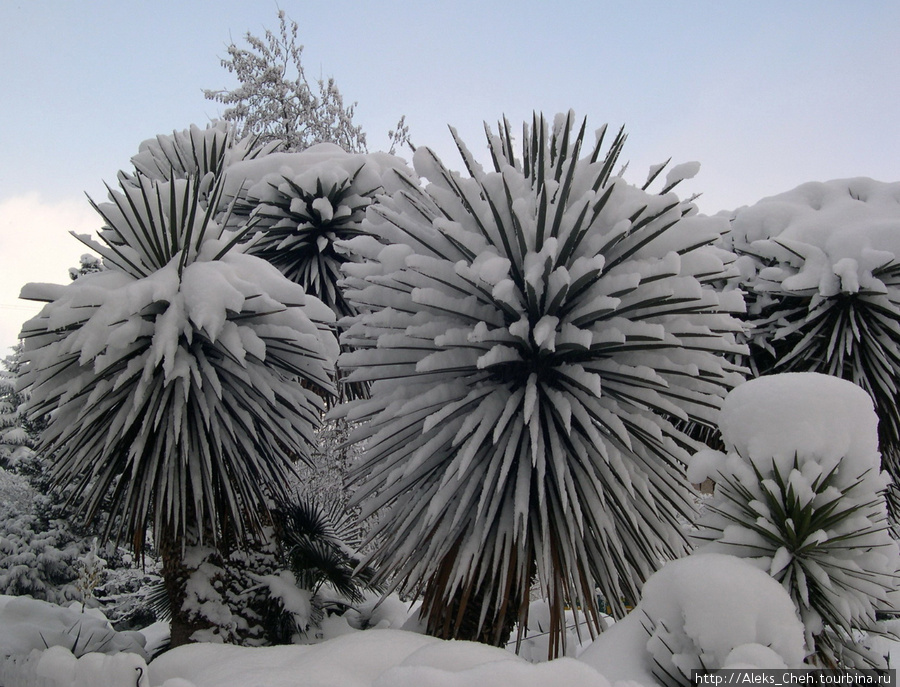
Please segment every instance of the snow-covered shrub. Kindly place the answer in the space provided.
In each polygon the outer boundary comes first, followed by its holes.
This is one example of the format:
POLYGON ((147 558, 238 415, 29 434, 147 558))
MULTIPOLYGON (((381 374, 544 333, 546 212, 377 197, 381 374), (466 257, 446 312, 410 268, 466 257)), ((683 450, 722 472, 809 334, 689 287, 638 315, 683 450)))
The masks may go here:
POLYGON ((22 380, 32 388, 29 413, 53 416, 41 439, 41 447, 54 458, 52 477, 69 488, 81 514, 91 518, 102 509, 110 514, 109 524, 139 549, 151 524, 164 559, 165 576, 179 575, 180 542, 195 525, 201 538, 235 534, 239 542, 261 525, 269 499, 285 493, 294 460, 308 457, 323 407, 323 397, 333 392, 332 372, 338 346, 327 324, 335 319, 330 310, 261 259, 243 254, 239 235, 230 235, 212 218, 222 190, 217 183, 203 201, 199 177, 159 183, 140 174, 96 208, 106 223, 98 241, 79 237, 103 257, 107 270, 81 277, 66 286, 29 284, 22 296, 47 303, 39 314, 24 325, 26 369, 22 380))
MULTIPOLYGON (((278 143, 259 144, 258 139, 253 136, 238 138, 233 124, 219 119, 203 129, 193 125, 184 130, 167 135, 159 135, 140 144, 138 153, 131 158, 137 176, 122 171, 119 176, 124 183, 138 185, 140 176, 157 181, 168 181, 191 177, 203 179, 210 174, 217 175, 236 162, 265 156, 278 148, 278 143)), ((208 181, 203 189, 208 191, 211 185, 208 181)))
MULTIPOLYGON (((743 287, 748 293, 747 319, 751 326, 751 364, 758 374, 817 371, 853 381, 867 391, 875 403, 883 465, 897 484, 900 477, 900 413, 897 401, 900 372, 900 182, 886 183, 862 178, 806 183, 791 191, 765 199, 734 212, 726 244, 740 256, 744 269, 743 287)), ((900 508, 891 497, 892 510, 900 508)))
POLYGON ((825 662, 860 667, 883 665, 883 657, 868 651, 860 632, 877 633, 875 610, 891 610, 900 564, 897 542, 889 536, 884 492, 889 478, 879 470, 877 419, 867 393, 851 382, 816 373, 788 373, 753 379, 731 392, 722 406, 720 425, 728 454, 708 451, 694 455, 688 474, 694 482, 710 476, 716 483, 715 492, 698 524, 697 539, 711 543, 703 549, 745 557, 782 583, 795 603, 806 628, 808 646, 825 662))
POLYGON ((646 647, 653 665, 653 672, 663 685, 692 685, 691 671, 723 669, 735 650, 750 645, 768 647, 780 663, 762 666, 766 668, 800 667, 805 656, 804 631, 793 604, 785 590, 766 574, 738 558, 716 554, 697 554, 669 563, 647 581, 637 611, 649 636, 646 647))
POLYGON ((84 549, 84 543, 75 536, 64 521, 56 520, 44 521, 34 513, 35 501, 41 501, 44 497, 36 492, 24 478, 0 469, 0 498, 11 498, 0 509, 0 593, 13 596, 24 595, 55 603, 62 603, 82 598, 75 585, 79 572, 78 560, 84 549))
POLYGON ((95 609, 85 609, 80 603, 66 607, 26 597, 16 597, 0 596, 0 656, 27 655, 33 650, 42 650, 55 646, 61 646, 72 652, 76 657, 90 653, 116 653, 125 651, 136 653, 146 658, 143 636, 136 632, 117 632, 102 613, 95 609))
MULTIPOLYGON (((17 379, 21 366, 22 343, 18 343, 11 354, 0 361, 0 468, 14 467, 17 463, 30 455, 34 442, 33 430, 21 409, 27 399, 27 395, 17 389, 17 379)), ((4 504, 0 503, 0 509, 4 504)))
POLYGON ((101 261, 98 257, 91 254, 81 254, 78 267, 72 267, 68 270, 70 279, 74 281, 80 277, 88 274, 101 271, 105 269, 101 261))
POLYGON ((516 158, 508 126, 488 138, 495 169, 486 173, 458 141, 469 177, 448 170, 429 149, 420 147, 413 158, 417 173, 429 181, 427 186, 411 183, 369 209, 364 227, 372 235, 347 242, 368 261, 346 264, 348 299, 361 309, 341 341, 357 351, 342 354, 340 364, 349 381, 372 383, 372 398, 349 405, 347 418, 364 423, 352 438, 367 443, 365 456, 353 470, 360 485, 355 497, 367 513, 390 507, 372 532, 380 540, 370 560, 405 593, 423 594, 430 633, 500 642, 513 622, 525 615, 533 576, 537 576, 554 611, 553 637, 561 638, 564 601, 578 602, 596 618, 595 583, 620 615, 661 561, 686 551, 678 519, 692 513, 692 499, 682 468, 693 444, 668 418, 711 422, 723 395, 743 377, 721 355, 742 350, 733 337, 740 327, 730 312, 742 309, 740 293, 718 293, 709 283, 729 275, 731 255, 709 245, 726 229, 725 220, 698 216, 695 207, 667 191, 695 167, 676 166, 668 175, 665 192, 656 196, 611 174, 625 138, 621 133, 603 155, 603 134, 583 157, 584 127, 574 134, 572 116, 561 115, 550 129, 542 117, 524 130, 522 158, 516 158))

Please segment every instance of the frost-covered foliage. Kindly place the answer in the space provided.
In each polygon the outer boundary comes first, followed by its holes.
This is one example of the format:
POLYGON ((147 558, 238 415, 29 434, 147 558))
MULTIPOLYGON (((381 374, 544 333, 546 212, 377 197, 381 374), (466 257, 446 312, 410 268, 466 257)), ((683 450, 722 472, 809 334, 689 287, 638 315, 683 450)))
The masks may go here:
POLYGON ((367 584, 371 574, 367 569, 356 571, 360 556, 353 547, 359 543, 359 528, 347 515, 340 504, 327 508, 305 500, 279 506, 274 515, 275 528, 266 530, 266 542, 228 552, 208 546, 189 546, 184 559, 188 572, 185 607, 191 622, 202 628, 194 633, 192 640, 232 643, 247 646, 318 642, 324 636, 323 623, 327 617, 340 617, 366 600, 366 593, 377 591, 367 584))
POLYGON ((106 223, 99 241, 80 237, 105 259, 106 271, 84 276, 66 286, 31 284, 23 288, 23 297, 48 303, 23 329, 27 367, 23 378, 32 390, 29 413, 54 415, 40 443, 54 459, 52 477, 69 486, 82 514, 91 517, 103 507, 113 516, 108 522, 139 548, 150 523, 160 537, 182 535, 196 522, 214 534, 218 525, 239 535, 256 526, 269 498, 283 489, 293 460, 308 456, 322 407, 322 396, 332 392, 330 374, 337 347, 326 327, 333 313, 262 260, 243 254, 237 244, 241 236, 230 236, 211 218, 221 187, 214 187, 208 205, 201 201, 199 177, 160 183, 139 174, 135 182, 110 193, 110 202, 95 206, 106 223))
POLYGON ((850 382, 815 373, 787 373, 751 380, 730 393, 723 405, 720 424, 728 454, 708 451, 695 455, 688 473, 694 482, 710 476, 716 483, 715 493, 698 525, 698 540, 712 542, 704 549, 745 557, 782 583, 796 605, 806 628, 808 647, 827 665, 834 664, 853 667, 883 667, 883 657, 869 651, 859 632, 882 633, 875 621, 876 610, 893 610, 900 563, 897 542, 889 536, 884 494, 888 479, 879 469, 876 417, 867 393, 850 382))
POLYGON ((38 599, 56 603, 63 603, 81 598, 75 585, 79 573, 78 559, 84 547, 64 520, 43 518, 38 514, 45 509, 47 497, 39 493, 24 476, 0 469, 0 594, 13 595, 28 595, 38 599))
POLYGON ((233 90, 205 90, 205 97, 228 106, 222 117, 235 124, 241 136, 257 135, 262 142, 280 141, 286 151, 299 151, 317 143, 332 142, 351 152, 363 152, 366 148, 366 134, 353 121, 355 105, 345 106, 342 96, 333 79, 319 79, 314 86, 307 77, 302 62, 303 46, 297 42, 298 25, 279 10, 279 29, 277 34, 266 29, 263 39, 247 32, 244 37, 249 47, 244 49, 232 43, 227 47, 228 57, 221 60, 221 65, 238 79, 239 85, 233 90))
POLYGON ((84 254, 80 256, 78 267, 71 267, 68 271, 70 279, 73 281, 86 274, 102 271, 104 267, 101 260, 92 254, 84 254))
MULTIPOLYGON (((340 317, 356 314, 356 309, 347 300, 340 285, 342 264, 361 260, 344 242, 365 233, 362 223, 366 210, 385 189, 385 176, 390 189, 395 170, 412 175, 396 157, 380 154, 350 154, 333 144, 321 143, 299 153, 271 155, 264 159, 236 165, 227 172, 226 194, 238 197, 230 222, 237 227, 252 226, 247 253, 264 258, 276 267, 287 277, 324 302, 340 317)), ((366 385, 341 385, 342 397, 356 398, 367 394, 366 385)))
MULTIPOLYGON (((336 283, 342 278, 341 265, 357 257, 338 247, 337 243, 363 234, 361 224, 367 208, 373 203, 376 194, 382 192, 381 169, 370 156, 348 154, 333 144, 320 144, 301 153, 272 156, 263 166, 271 170, 250 186, 235 209, 235 216, 246 216, 253 225, 253 240, 247 252, 263 258, 278 268, 284 275, 327 304, 340 316, 355 314, 356 310, 346 301, 336 283)), ((230 171, 232 176, 251 179, 260 173, 261 164, 239 166, 230 171)))
MULTIPOLYGON (((879 418, 879 432, 883 463, 896 484, 900 475, 900 418, 897 380, 900 375, 900 183, 885 183, 862 178, 803 184, 792 191, 768 198, 733 213, 727 244, 742 257, 743 286, 748 292, 748 320, 751 325, 751 362, 757 374, 814 371, 847 379, 863 387, 873 399, 879 418)), ((892 496, 892 511, 900 507, 892 496)))
POLYGON ((33 429, 21 409, 28 395, 17 389, 17 379, 21 366, 22 346, 20 342, 13 348, 13 353, 0 361, 0 468, 13 466, 29 456, 34 445, 33 429))
POLYGON ((132 629, 154 622, 155 615, 147 596, 149 590, 159 581, 158 564, 148 555, 137 561, 126 552, 110 544, 100 549, 96 547, 92 533, 74 525, 53 495, 39 491, 34 480, 0 469, 0 594, 29 597, 58 604, 81 601, 92 607, 100 607, 117 629, 132 629))
MULTIPOLYGON (((682 467, 693 444, 667 418, 711 422, 723 395, 743 378, 721 355, 742 350, 733 337, 740 326, 729 313, 743 308, 740 293, 718 293, 710 284, 730 274, 731 255, 709 245, 727 228, 723 220, 698 216, 695 207, 668 192, 654 195, 611 174, 625 137, 620 133, 604 155, 602 129, 593 148, 583 156, 584 126, 574 134, 572 116, 562 115, 549 128, 542 117, 524 129, 522 158, 516 158, 508 126, 489 138, 494 170, 485 173, 459 141, 469 177, 448 171, 430 150, 420 147, 413 158, 417 173, 430 181, 426 187, 412 183, 370 209, 364 228, 382 241, 366 236, 347 243, 368 261, 346 264, 348 298, 363 310, 341 340, 358 351, 342 354, 341 365, 351 382, 372 382, 372 399, 351 404, 347 417, 364 423, 353 439, 369 442, 354 475, 361 483, 356 498, 368 513, 391 507, 374 531, 380 541, 370 560, 407 593, 423 593, 430 632, 499 642, 513 620, 525 615, 532 578, 537 575, 553 608, 554 650, 559 649, 564 601, 576 602, 595 615, 594 586, 598 583, 618 616, 662 560, 685 553, 679 520, 692 512, 692 500, 682 467)), ((691 171, 679 166, 670 172, 667 188, 691 171)))

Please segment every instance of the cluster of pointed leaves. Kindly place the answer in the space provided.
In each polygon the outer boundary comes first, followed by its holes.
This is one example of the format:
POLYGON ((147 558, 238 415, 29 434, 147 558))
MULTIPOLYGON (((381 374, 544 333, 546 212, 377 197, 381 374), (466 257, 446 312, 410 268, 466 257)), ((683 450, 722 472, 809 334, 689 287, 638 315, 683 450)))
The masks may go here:
MULTIPOLYGON (((849 380, 866 390, 873 400, 880 420, 879 433, 884 466, 896 482, 900 476, 900 413, 897 402, 900 361, 900 183, 883 183, 864 178, 806 184, 737 211, 732 218, 732 230, 728 235, 729 248, 741 256, 745 266, 742 286, 748 293, 747 318, 751 326, 751 366, 756 374, 798 371, 816 371, 849 380)), ((896 491, 892 490, 892 511, 898 508, 896 491)))
POLYGON ((26 367, 22 381, 32 389, 28 409, 35 416, 52 412, 52 420, 42 436, 40 445, 53 459, 53 476, 59 484, 70 485, 73 501, 89 517, 108 507, 120 533, 140 548, 147 526, 180 535, 198 523, 215 532, 218 525, 243 535, 257 526, 269 498, 279 495, 296 459, 307 456, 320 418, 323 396, 333 392, 331 373, 338 349, 329 325, 333 313, 262 260, 242 253, 239 235, 229 235, 213 218, 222 187, 214 182, 206 202, 200 189, 209 182, 199 177, 158 182, 139 173, 96 208, 105 222, 99 241, 78 237, 103 257, 106 270, 80 277, 66 286, 29 284, 22 296, 47 303, 40 314, 23 326, 26 367))
POLYGON ((332 308, 338 317, 352 315, 357 312, 346 300, 338 286, 342 263, 359 258, 338 247, 337 242, 347 240, 364 234, 361 224, 367 208, 382 190, 380 175, 375 172, 363 156, 349 155, 338 150, 322 155, 319 148, 296 154, 291 166, 297 172, 271 174, 250 188, 234 209, 236 216, 246 215, 254 228, 254 239, 248 249, 249 253, 264 258, 280 270, 286 277, 302 286, 332 308))
MULTIPOLYGON (((194 124, 185 130, 147 140, 140 144, 139 152, 130 159, 138 175, 157 181, 167 181, 197 177, 206 180, 208 189, 214 181, 216 173, 241 160, 257 159, 278 149, 279 141, 260 144, 258 138, 251 136, 238 139, 234 125, 221 119, 202 130, 194 124)), ((139 184, 138 177, 122 171, 118 176, 123 184, 139 184)))
MULTIPOLYGON (((625 138, 621 131, 603 155, 603 129, 597 132, 596 145, 582 157, 585 125, 575 134, 571 115, 556 117, 551 129, 541 116, 523 130, 523 155, 517 159, 506 122, 497 137, 487 130, 494 171, 485 172, 457 138, 469 177, 448 170, 429 149, 419 148, 413 157, 417 173, 431 181, 427 186, 412 183, 370 209, 365 226, 387 245, 365 236, 350 243, 368 262, 346 265, 348 297, 361 309, 341 341, 358 350, 342 355, 339 364, 352 381, 372 382, 372 398, 350 406, 349 419, 365 422, 354 436, 368 445, 353 477, 361 483, 356 496, 370 513, 390 505, 391 513, 373 531, 379 542, 370 558, 380 570, 397 571, 394 584, 413 594, 430 585, 428 616, 432 631, 461 619, 439 618, 452 599, 480 599, 480 623, 496 628, 512 603, 520 620, 528 604, 508 599, 511 590, 528 590, 536 574, 553 606, 559 640, 564 599, 595 611, 594 590, 598 585, 619 616, 660 562, 685 552, 678 521, 693 511, 682 464, 695 445, 672 425, 668 417, 709 423, 727 389, 743 378, 721 355, 743 349, 734 339, 740 325, 729 312, 744 307, 739 293, 718 293, 709 284, 730 274, 732 255, 709 245, 725 227, 717 220, 696 215, 694 206, 669 193, 654 195, 611 174, 625 138)), ((686 171, 677 167, 669 173, 668 188, 686 171)))
POLYGON ((875 623, 875 610, 892 608, 886 591, 896 587, 899 558, 895 541, 889 536, 884 496, 885 480, 874 465, 863 471, 840 461, 825 469, 814 457, 797 455, 787 472, 774 460, 767 466, 748 460, 735 450, 718 462, 715 497, 708 502, 695 535, 699 541, 714 542, 710 550, 755 560, 788 590, 807 629, 809 646, 828 664, 865 668, 884 667, 882 657, 861 644, 858 632, 880 633, 875 623))
MULTIPOLYGON (((341 284, 343 263, 361 260, 345 242, 367 234, 361 224, 368 207, 388 188, 395 186, 394 173, 411 177, 411 171, 394 156, 383 154, 350 154, 333 144, 322 143, 298 153, 280 153, 234 165, 227 172, 226 193, 237 199, 228 223, 237 228, 253 228, 247 234, 247 252, 265 259, 276 267, 287 277, 324 302, 340 317, 356 314, 356 308, 345 298, 341 284)), ((358 398, 367 395, 367 384, 340 385, 341 398, 358 398)))

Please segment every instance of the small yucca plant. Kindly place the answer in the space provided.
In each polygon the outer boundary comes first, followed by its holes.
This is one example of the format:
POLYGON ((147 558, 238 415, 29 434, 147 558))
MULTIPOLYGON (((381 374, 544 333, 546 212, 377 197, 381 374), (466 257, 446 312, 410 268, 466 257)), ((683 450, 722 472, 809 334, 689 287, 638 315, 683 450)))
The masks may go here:
POLYGON ((53 457, 52 477, 71 491, 71 500, 89 518, 106 509, 111 515, 108 528, 140 548, 149 525, 169 562, 181 555, 179 543, 198 535, 215 539, 224 534, 242 540, 260 527, 270 499, 284 493, 294 460, 308 457, 323 408, 322 397, 333 392, 331 372, 338 349, 329 325, 333 313, 262 260, 241 253, 239 235, 229 235, 212 217, 222 189, 217 183, 204 201, 199 177, 157 183, 140 174, 96 208, 106 223, 98 241, 79 237, 103 257, 107 270, 83 276, 66 286, 27 285, 22 296, 47 303, 39 315, 24 325, 26 371, 23 379, 33 392, 27 409, 32 415, 53 417, 41 438, 41 449, 53 457))
POLYGON ((711 422, 722 395, 742 378, 721 354, 742 350, 733 339, 740 325, 727 313, 742 301, 721 295, 709 285, 728 273, 730 255, 709 246, 723 228, 717 220, 695 216, 695 208, 668 192, 686 170, 675 168, 660 196, 630 185, 612 174, 625 139, 621 131, 604 154, 604 129, 584 156, 585 125, 575 132, 571 115, 558 117, 550 129, 542 117, 524 127, 522 157, 516 156, 507 122, 497 137, 487 132, 494 169, 486 173, 457 139, 469 177, 449 171, 429 149, 418 148, 413 162, 428 186, 411 183, 370 209, 363 229, 374 235, 349 242, 368 262, 346 265, 348 297, 360 310, 342 340, 356 350, 340 357, 351 382, 373 383, 372 398, 350 406, 349 419, 365 423, 353 436, 367 448, 354 474, 366 512, 391 508, 374 528, 377 546, 371 558, 379 570, 396 572, 393 584, 412 594, 422 594, 430 633, 502 643, 516 619, 525 628, 529 588, 537 577, 553 607, 554 654, 564 640, 564 603, 579 603, 597 620, 594 589, 598 584, 618 616, 638 597, 642 582, 664 561, 686 551, 679 524, 693 509, 682 465, 695 445, 666 418, 711 422))
POLYGON ((893 609, 890 591, 897 585, 900 559, 896 542, 889 536, 884 491, 888 478, 880 472, 871 402, 862 390, 850 383, 816 374, 788 374, 756 379, 735 391, 726 401, 723 413, 730 415, 722 431, 729 453, 710 452, 697 456, 696 479, 706 475, 716 482, 715 492, 698 524, 697 540, 710 543, 709 550, 751 559, 772 575, 790 593, 806 628, 808 645, 824 666, 883 667, 883 658, 866 648, 860 633, 883 633, 875 622, 876 611, 893 609), (775 450, 760 448, 763 432, 775 438, 762 442, 775 450), (745 413, 749 404, 766 408, 745 413), (765 425, 757 420, 764 414, 765 425))

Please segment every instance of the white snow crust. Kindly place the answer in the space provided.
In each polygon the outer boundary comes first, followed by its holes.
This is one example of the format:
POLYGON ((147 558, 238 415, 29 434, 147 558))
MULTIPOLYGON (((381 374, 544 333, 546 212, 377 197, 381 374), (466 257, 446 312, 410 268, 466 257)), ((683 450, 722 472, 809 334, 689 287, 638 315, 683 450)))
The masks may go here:
POLYGON ((856 293, 862 288, 884 293, 885 286, 871 271, 900 259, 900 182, 888 183, 865 178, 852 178, 804 184, 788 192, 767 198, 731 213, 731 232, 722 239, 726 247, 759 258, 759 264, 754 266, 752 260, 743 262, 756 290, 763 291, 770 288, 832 296, 838 293, 856 293))
POLYGON ((721 409, 719 424, 727 448, 756 463, 764 463, 767 470, 773 458, 783 474, 789 474, 795 455, 802 458, 813 458, 828 471, 839 461, 844 461, 847 470, 860 474, 879 465, 877 420, 871 399, 862 388, 833 376, 815 373, 786 373, 758 378, 736 387, 726 398, 721 409))
POLYGON ((682 673, 689 676, 692 669, 723 667, 730 662, 754 661, 759 668, 800 667, 805 656, 804 630, 790 597, 778 582, 740 558, 718 554, 696 554, 668 563, 646 582, 640 604, 631 614, 604 633, 580 656, 581 660, 608 674, 611 679, 631 679, 646 682, 656 663, 671 675, 682 673), (763 655, 755 646, 769 647, 770 653, 763 655))

